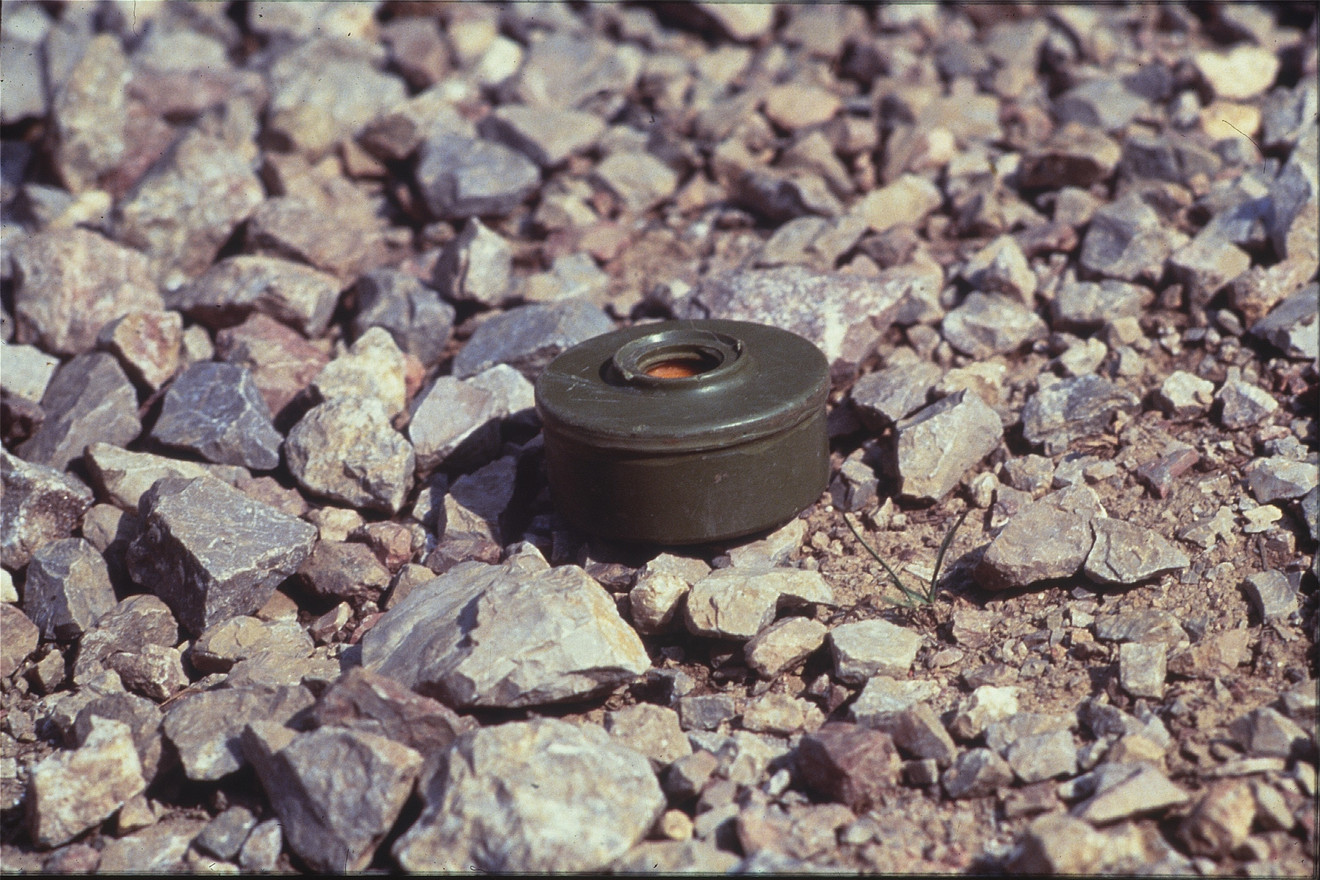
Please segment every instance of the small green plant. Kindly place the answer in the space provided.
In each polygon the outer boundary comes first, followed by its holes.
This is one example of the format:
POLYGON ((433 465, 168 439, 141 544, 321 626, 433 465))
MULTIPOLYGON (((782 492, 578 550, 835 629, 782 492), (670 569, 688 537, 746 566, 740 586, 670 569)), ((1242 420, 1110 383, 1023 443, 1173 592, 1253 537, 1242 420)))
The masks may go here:
POLYGON ((843 517, 851 532, 873 558, 881 564, 893 585, 897 588, 903 598, 894 602, 903 607, 912 608, 932 605, 935 601, 939 577, 945 555, 955 535, 970 511, 966 509, 957 519, 945 535, 939 547, 929 585, 924 591, 910 587, 903 582, 894 570, 862 536, 845 513, 843 517))

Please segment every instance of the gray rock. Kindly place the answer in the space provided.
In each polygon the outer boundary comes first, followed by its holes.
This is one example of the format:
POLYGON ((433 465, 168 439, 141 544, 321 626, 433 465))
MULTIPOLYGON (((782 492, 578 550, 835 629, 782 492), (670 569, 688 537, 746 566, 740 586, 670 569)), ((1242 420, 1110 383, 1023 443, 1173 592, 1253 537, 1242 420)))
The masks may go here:
POLYGON ((314 870, 330 873, 361 870, 369 864, 377 848, 396 821, 422 767, 422 756, 412 749, 389 739, 358 731, 331 727, 298 734, 275 721, 249 723, 242 734, 243 754, 254 767, 292 849, 314 870))
POLYGON ((130 691, 158 702, 163 702, 189 685, 190 680, 183 666, 181 651, 175 648, 155 645, 141 645, 130 651, 112 653, 103 660, 104 667, 118 674, 125 688, 130 691))
POLYGON ((984 293, 1003 294, 1014 298, 1030 306, 1037 286, 1037 281, 1018 242, 1012 236, 1001 235, 973 255, 963 267, 962 276, 976 290, 984 293))
POLYGON ((738 711, 735 699, 727 694, 686 695, 677 701, 677 710, 682 730, 690 731, 714 731, 737 715, 738 711))
POLYGON ((919 759, 932 759, 940 769, 949 767, 957 755, 957 749, 952 739, 931 708, 925 703, 919 703, 896 714, 874 718, 866 725, 890 734, 899 749, 919 759))
POLYGON ((0 678, 9 678, 36 649, 40 639, 40 630, 20 609, 7 601, 0 605, 0 621, 5 633, 5 638, 0 644, 0 678))
POLYGON ((1181 370, 1177 370, 1167 376, 1155 394, 1155 399, 1163 411, 1176 418, 1192 418, 1205 413, 1213 401, 1214 386, 1212 382, 1181 370))
POLYGON ((1050 305, 1053 329, 1068 331, 1093 330, 1116 318, 1125 317, 1140 317, 1155 297, 1148 287, 1112 279, 1106 279, 1098 282, 1068 280, 1063 283, 1050 305))
POLYGON ((1099 617, 1094 624, 1094 631, 1097 638, 1105 641, 1147 643, 1160 643, 1172 648, 1189 639, 1175 614, 1159 609, 1140 609, 1120 612, 1099 617))
POLYGON ((388 587, 391 576, 389 570, 380 563, 372 549, 363 543, 331 541, 323 538, 299 568, 297 576, 301 586, 309 593, 327 601, 348 601, 356 605, 366 601, 376 601, 388 587))
POLYGON ((674 762, 692 753, 692 748, 680 725, 679 714, 675 710, 647 703, 639 704, 605 713, 604 727, 614 741, 649 758, 653 769, 659 772, 674 762))
POLYGON ((646 152, 638 151, 623 151, 613 153, 598 164, 592 175, 592 180, 616 197, 626 210, 635 214, 643 213, 671 196, 678 185, 678 174, 663 162, 646 152))
POLYGON ((692 583, 678 574, 667 572, 655 572, 639 575, 637 582, 629 593, 629 608, 633 625, 641 633, 659 633, 671 628, 680 602, 688 594, 692 583))
POLYGON ((1067 729, 1047 732, 1020 737, 1007 747, 1005 757, 1017 778, 1028 784, 1062 776, 1071 776, 1077 772, 1077 749, 1072 735, 1067 729))
POLYGON ((257 610, 269 599, 278 584, 294 571, 312 550, 316 529, 211 478, 184 479, 171 476, 160 481, 142 497, 139 512, 143 530, 130 546, 126 562, 134 580, 156 593, 171 607, 181 626, 196 635, 218 621, 257 610))
POLYGON ((1208 233, 1199 234, 1190 242, 1172 253, 1168 262, 1171 274, 1183 284, 1191 303, 1197 307, 1203 307, 1227 284, 1247 270, 1251 264, 1251 259, 1247 252, 1219 235, 1213 229, 1208 233))
POLYGON ((608 867, 613 874, 680 873, 720 875, 729 873, 742 862, 732 853, 718 848, 713 841, 685 840, 651 840, 643 841, 618 858, 608 867))
POLYGON ((454 706, 526 706, 580 699, 628 682, 650 669, 650 661, 638 637, 619 617, 614 602, 601 586, 575 565, 551 569, 538 554, 528 553, 496 566, 475 562, 463 563, 418 588, 381 618, 362 640, 363 666, 454 706))
POLYGON ((186 131, 116 207, 113 217, 116 239, 145 253, 164 282, 187 280, 206 271, 239 225, 262 203, 265 193, 248 152, 227 140, 199 130, 186 131))
POLYGON ((301 486, 309 492, 345 504, 393 514, 400 510, 412 485, 415 457, 411 444, 393 428, 384 405, 373 397, 359 400, 341 398, 314 406, 290 431, 284 445, 284 455, 290 471, 301 486))
MULTIPOLYGON (((1054 114, 1060 124, 1074 122, 1099 128, 1106 132, 1115 132, 1123 128, 1141 113, 1146 112, 1149 106, 1146 100, 1126 87, 1120 79, 1102 77, 1088 80, 1070 89, 1055 100, 1054 114)), ((1074 185, 1081 185, 1073 181, 1068 181, 1074 185)))
POLYGON ((107 500, 125 510, 136 510, 142 496, 157 480, 170 476, 188 478, 213 478, 234 486, 250 476, 244 467, 229 465, 216 465, 166 457, 149 453, 131 452, 111 444, 98 442, 87 446, 84 459, 94 484, 107 500))
POLYGON ((1016 300, 1004 295, 973 292, 960 305, 945 316, 941 328, 944 338, 958 351, 980 360, 1013 351, 1028 342, 1043 338, 1049 330, 1039 315, 1016 300))
POLYGON ((428 137, 420 147, 416 178, 428 211, 437 219, 454 219, 507 214, 523 202, 540 184, 540 172, 536 164, 521 153, 495 142, 440 130, 428 137))
POLYGON ((639 48, 560 28, 540 40, 531 41, 522 68, 506 87, 520 102, 536 109, 571 108, 590 111, 606 119, 621 107, 622 97, 633 85, 642 68, 644 56, 639 48))
POLYGON ((282 852, 284 843, 282 826, 279 820, 272 818, 260 823, 252 830, 239 853, 238 864, 245 870, 258 873, 270 873, 276 870, 279 856, 282 852))
POLYGON ((1188 557, 1157 533, 1124 520, 1097 517, 1091 524, 1096 538, 1083 566, 1083 571, 1087 577, 1098 583, 1112 585, 1131 585, 1183 569, 1190 563, 1188 557))
POLYGON ((685 609, 685 623, 690 633, 718 638, 749 640, 772 622, 779 608, 810 603, 833 605, 833 592, 819 572, 788 568, 748 569, 730 568, 717 570, 694 584, 688 594, 685 609))
POLYGON ((369 398, 379 402, 391 418, 403 411, 407 402, 406 359, 387 331, 382 328, 371 328, 354 342, 347 352, 326 364, 312 381, 311 390, 320 402, 343 400, 359 402, 369 398))
POLYGON ((1061 125, 1042 146, 1027 150, 1018 172, 1018 181, 1021 186, 1031 188, 1061 189, 1068 186, 1085 189, 1112 176, 1121 155, 1120 145, 1089 124, 1067 123, 1061 125))
POLYGON ((169 873, 180 874, 186 870, 185 858, 192 842, 205 826, 205 820, 178 817, 167 819, 131 834, 109 841, 102 851, 98 871, 117 874, 150 873, 165 874, 169 873))
POLYGON ((221 260, 195 279, 170 292, 167 297, 168 306, 215 330, 239 323, 253 312, 264 314, 296 329, 309 338, 319 337, 329 324, 341 289, 338 280, 330 274, 290 261, 268 256, 238 255, 221 260))
POLYGON ((607 296, 611 282, 610 276, 598 267, 594 258, 584 251, 559 255, 554 259, 549 271, 534 274, 525 278, 521 290, 524 299, 534 302, 552 302, 575 298, 583 298, 599 302, 607 296))
POLYGON ((484 539, 501 545, 504 541, 505 515, 513 499, 516 483, 517 459, 512 456, 506 456, 456 480, 443 501, 443 518, 436 528, 446 540, 469 538, 484 539))
POLYGON ((1015 489, 1036 495, 1052 487, 1056 467, 1050 458, 1033 454, 1028 454, 1007 460, 1002 464, 1002 476, 1006 484, 1015 489))
POLYGON ((1232 780, 1213 785, 1205 790, 1177 827, 1177 836, 1193 855, 1209 858, 1224 858, 1247 841, 1257 810, 1257 803, 1251 787, 1245 780, 1232 780))
POLYGON ((8 72, 7 79, 14 84, 9 89, 5 105, 0 111, 0 121, 7 125, 34 118, 47 116, 48 101, 44 84, 44 56, 38 43, 20 39, 12 39, 8 35, 0 44, 0 62, 8 72))
POLYGON ((89 732, 77 750, 52 753, 31 769, 26 800, 26 822, 33 841, 43 849, 59 846, 108 818, 126 802, 146 788, 141 765, 128 724, 97 717, 91 723, 89 732))
POLYGON ((454 359, 453 375, 461 380, 472 377, 498 364, 509 364, 532 381, 553 358, 574 345, 615 329, 612 321, 596 306, 584 300, 574 299, 548 304, 530 304, 513 309, 483 322, 454 359))
POLYGON ((1111 737, 1115 739, 1132 735, 1142 736, 1162 748, 1168 748, 1172 740, 1167 729, 1157 716, 1151 714, 1144 716, 1144 720, 1133 716, 1097 698, 1089 698, 1080 705, 1076 716, 1092 733, 1097 739, 1111 737))
POLYGON ((1110 844, 1105 835, 1092 829, 1086 822, 1058 813, 1050 813, 1033 820, 1019 840, 1007 864, 1013 873, 1059 875, 1082 874, 1095 869, 1110 844))
POLYGON ((308 717, 318 727, 339 727, 388 738, 416 750, 431 764, 440 759, 459 735, 478 726, 474 719, 459 715, 444 704, 414 692, 394 680, 359 667, 352 667, 323 694, 308 717))
POLYGON ((591 871, 601 869, 636 845, 664 810, 665 799, 647 758, 611 741, 607 733, 593 725, 577 726, 553 719, 538 719, 476 730, 461 736, 454 746, 446 765, 423 792, 426 806, 421 816, 393 846, 392 855, 405 870, 415 872, 477 870, 499 872, 591 871))
POLYGON ((1270 146, 1294 145, 1305 131, 1307 123, 1317 115, 1317 87, 1304 79, 1291 89, 1280 87, 1272 89, 1266 96, 1262 108, 1262 141, 1270 146))
POLYGON ((774 678, 804 661, 825 643, 825 633, 830 632, 826 625, 806 617, 784 617, 760 631, 742 649, 748 665, 764 678, 774 678))
POLYGON ((1189 799, 1188 794, 1172 782, 1157 767, 1144 763, 1138 763, 1118 776, 1108 785, 1071 809, 1070 814, 1094 825, 1107 824, 1137 815, 1157 812, 1186 803, 1189 799))
POLYGON ((1230 369, 1229 375, 1215 396, 1219 409, 1218 417, 1221 425, 1231 431, 1263 423, 1278 410, 1279 404, 1266 390, 1242 379, 1239 370, 1230 369))
POLYGON ((74 460, 82 457, 84 450, 91 442, 102 441, 124 446, 137 438, 141 430, 136 391, 114 357, 106 353, 96 352, 73 358, 58 369, 47 388, 41 404, 46 417, 35 433, 18 448, 18 454, 29 461, 64 469, 74 460))
POLYGON ((1050 494, 1028 506, 1014 516, 990 544, 974 571, 974 577, 983 588, 993 590, 1016 589, 1042 581, 1071 576, 1084 564, 1094 544, 1093 521, 1105 515, 1097 497, 1089 487, 1070 487, 1050 494))
POLYGON ((862 422, 871 431, 880 432, 924 406, 930 392, 943 376, 943 369, 928 360, 894 365, 860 377, 849 392, 850 401, 862 422))
POLYGON ((118 690, 101 693, 100 688, 103 683, 114 684, 114 676, 104 675, 100 680, 80 689, 76 695, 68 700, 72 705, 66 708, 73 716, 65 715, 66 705, 60 704, 60 714, 65 716, 52 725, 63 736, 64 742, 73 744, 85 742, 97 720, 107 719, 126 724, 130 730, 133 744, 141 763, 142 775, 150 784, 169 763, 163 760, 163 738, 161 734, 161 713, 156 704, 146 698, 118 690))
POLYGON ((571 156, 590 148, 604 132, 606 127, 604 122, 598 115, 570 109, 546 107, 542 108, 520 105, 505 105, 496 108, 478 123, 478 131, 484 137, 519 151, 543 168, 550 168, 561 164, 571 156))
POLYGON ((257 823, 256 817, 252 811, 241 805, 235 805, 225 810, 211 820, 193 842, 198 849, 225 861, 236 861, 246 839, 257 823))
POLYGON ((4 374, 0 378, 0 390, 8 397, 19 398, 34 404, 39 404, 51 379, 59 365, 59 359, 50 355, 31 345, 13 345, 0 343, 0 358, 5 366, 4 374))
POLYGON ((1312 736, 1298 724, 1271 707, 1260 707, 1241 716, 1230 723, 1228 730, 1231 737, 1252 757, 1274 757, 1293 759, 1306 752, 1312 736))
POLYGON ((834 506, 839 510, 854 512, 867 508, 876 500, 879 484, 877 476, 873 468, 863 460, 865 454, 865 450, 857 450, 846 458, 831 482, 829 489, 834 506))
POLYGON ((201 362, 187 367, 174 381, 166 392, 160 415, 149 436, 167 446, 193 452, 212 462, 243 466, 256 470, 272 470, 280 464, 279 448, 283 438, 273 427, 270 412, 247 369, 229 363, 201 362))
POLYGON ((336 35, 352 25, 326 22, 313 34, 307 34, 279 56, 270 67, 267 79, 270 90, 270 106, 266 109, 265 126, 268 134, 289 149, 318 160, 339 141, 350 138, 382 111, 403 101, 407 93, 402 80, 378 69, 384 62, 382 50, 369 41, 336 35))
POLYGON ((436 264, 434 276, 437 289, 450 300, 458 302, 474 302, 487 307, 499 307, 511 292, 512 248, 501 236, 484 225, 476 218, 470 218, 457 237, 445 245, 436 264))
POLYGON ((1012 783, 1014 776, 1012 768, 1003 758, 986 748, 974 748, 960 754, 954 764, 941 775, 942 786, 949 797, 956 799, 984 797, 994 793, 1001 787, 1012 783))
POLYGON ((780 736, 790 736, 819 728, 825 719, 824 713, 812 701, 784 693, 770 692, 754 699, 743 709, 740 722, 744 730, 780 736))
POLYGON ((242 615, 223 620, 210 626, 193 642, 189 656, 190 661, 197 670, 204 673, 228 673, 236 663, 265 652, 276 652, 288 656, 305 658, 312 654, 314 647, 311 639, 296 620, 263 620, 250 616, 242 615))
POLYGON ((1254 459, 1244 470, 1247 485, 1255 499, 1263 504, 1285 499, 1300 498, 1315 489, 1320 478, 1316 464, 1312 461, 1299 461, 1281 456, 1254 459))
POLYGON ((920 634, 880 619, 843 624, 831 629, 828 640, 837 678, 847 683, 860 684, 877 675, 903 676, 908 673, 922 642, 920 634))
POLYGON ((1291 358, 1301 358, 1313 360, 1317 357, 1317 314, 1320 309, 1320 287, 1313 283, 1279 303, 1270 313, 1255 323, 1249 330, 1252 334, 1265 340, 1291 358))
POLYGON ((1251 575, 1244 581, 1244 589, 1251 604, 1263 620, 1284 619, 1297 612, 1300 599, 1297 586, 1282 572, 1273 569, 1251 575))
POLYGON ((18 571, 28 564, 33 553, 49 542, 67 537, 80 523, 84 514, 92 505, 94 497, 90 489, 75 478, 51 467, 26 461, 0 449, 0 542, 0 561, 6 569, 18 571))
POLYGON ((1091 374, 1057 381, 1038 391, 1027 402, 1022 413, 1023 433, 1028 442, 1040 445, 1048 456, 1064 452, 1072 440, 1101 433, 1109 428, 1116 413, 1132 414, 1140 409, 1140 398, 1128 389, 1095 375, 1091 374))
POLYGON ((90 352, 103 325, 133 310, 158 311, 163 305, 146 257, 137 251, 112 242, 100 235, 81 228, 47 230, 21 238, 13 245, 15 342, 38 345, 47 353, 63 356, 90 352))
POLYGON ((1131 282, 1139 279, 1154 282, 1162 275, 1167 257, 1187 238, 1161 221, 1158 214, 1135 195, 1127 195, 1098 210, 1093 217, 1083 242, 1079 260, 1083 268, 1107 278, 1115 278, 1131 282))
POLYGON ((861 724, 868 725, 885 716, 903 711, 925 700, 933 698, 940 691, 940 686, 934 681, 897 679, 884 675, 876 675, 868 680, 860 693, 850 706, 850 717, 861 724))
POLYGON ((965 474, 997 446, 1003 435, 1003 427, 998 415, 971 390, 963 390, 942 399, 898 423, 896 440, 892 447, 893 470, 899 476, 903 496, 920 500, 938 500, 957 486, 965 474))
POLYGON ((1119 658, 1119 680, 1124 690, 1133 696, 1159 699, 1163 697, 1167 670, 1167 646, 1158 642, 1148 643, 1128 642, 1120 645, 1119 658))
MULTIPOLYGON (((1300 506, 1312 540, 1320 542, 1320 486, 1309 491, 1302 499, 1300 506)), ((1319 553, 1316 558, 1320 558, 1319 553)))
POLYGON ((948 730, 961 740, 971 740, 984 733, 988 726, 1017 714, 1019 710, 1018 687, 1009 686, 982 685, 975 688, 971 694, 960 702, 948 730))
MULTIPOLYGON (((745 541, 729 548, 727 554, 731 568, 758 569, 771 568, 784 565, 789 559, 802 545, 806 537, 806 521, 799 519, 794 519, 763 538, 751 541, 745 541)), ((690 568, 695 574, 695 565, 690 568)))
POLYGON ((104 671, 104 662, 113 655, 134 653, 150 646, 170 649, 179 642, 179 629, 171 611, 159 597, 148 594, 141 594, 127 597, 98 618, 94 627, 87 631, 79 642, 73 670, 73 682, 80 685, 91 681, 104 671))
POLYGON ((851 366, 861 362, 897 313, 898 307, 914 286, 929 285, 929 278, 868 278, 831 273, 817 274, 797 265, 773 269, 748 271, 736 270, 706 277, 675 309, 676 318, 717 318, 753 321, 791 329, 816 344, 832 364, 840 360, 851 366))
POLYGON ((177 751, 187 778, 196 781, 216 781, 247 765, 241 738, 247 724, 254 722, 284 723, 316 702, 310 692, 300 685, 273 688, 255 687, 222 688, 183 696, 168 708, 162 726, 165 736, 177 751))
POLYGON ((488 460, 499 452, 501 420, 531 409, 534 403, 533 386, 518 371, 506 364, 497 364, 467 379, 441 376, 414 401, 408 431, 417 459, 417 470, 426 472, 446 463, 458 465, 488 460))
POLYGON ((376 269, 361 275, 354 288, 357 300, 357 308, 352 321, 353 336, 360 337, 372 327, 382 327, 389 333, 400 350, 415 357, 427 368, 435 366, 442 358, 451 335, 456 313, 453 307, 440 298, 438 291, 428 287, 415 277, 393 269, 376 269))
POLYGON ((98 619, 115 607, 116 601, 105 560, 93 546, 82 538, 66 538, 47 543, 35 552, 27 569, 23 606, 26 615, 40 628, 43 638, 50 640, 71 641, 92 628, 98 619))

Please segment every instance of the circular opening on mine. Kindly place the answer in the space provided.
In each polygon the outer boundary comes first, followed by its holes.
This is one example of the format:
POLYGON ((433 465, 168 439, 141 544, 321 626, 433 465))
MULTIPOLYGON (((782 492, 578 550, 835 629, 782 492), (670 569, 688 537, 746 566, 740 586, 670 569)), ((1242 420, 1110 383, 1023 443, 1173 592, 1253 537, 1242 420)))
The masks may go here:
POLYGON ((616 374, 626 382, 657 387, 681 387, 713 381, 738 363, 742 353, 742 343, 737 339, 721 334, 683 329, 663 332, 631 341, 618 350, 612 360, 616 374))
POLYGON ((685 350, 654 352, 639 358, 639 365, 644 373, 648 376, 661 379, 678 379, 689 378, 706 373, 718 367, 724 359, 720 352, 704 349, 685 350))

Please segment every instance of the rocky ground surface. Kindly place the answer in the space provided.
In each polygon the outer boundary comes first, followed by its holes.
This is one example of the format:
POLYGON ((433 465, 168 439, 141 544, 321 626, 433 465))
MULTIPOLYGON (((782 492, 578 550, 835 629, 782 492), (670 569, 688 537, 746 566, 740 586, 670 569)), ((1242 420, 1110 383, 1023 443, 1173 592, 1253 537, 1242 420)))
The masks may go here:
POLYGON ((1315 875, 1317 843, 1317 81, 1315 4, 1093 7, 338 3, 12 3, 3 16, 3 454, 0 861, 11 872, 442 870, 1015 872, 1315 875), (549 500, 531 383, 555 353, 604 331, 656 317, 752 319, 802 332, 830 359, 830 491, 782 529, 728 546, 673 549, 608 546, 567 529, 549 500), (933 602, 907 607, 844 519, 912 584, 930 578, 942 536, 964 512, 933 602))

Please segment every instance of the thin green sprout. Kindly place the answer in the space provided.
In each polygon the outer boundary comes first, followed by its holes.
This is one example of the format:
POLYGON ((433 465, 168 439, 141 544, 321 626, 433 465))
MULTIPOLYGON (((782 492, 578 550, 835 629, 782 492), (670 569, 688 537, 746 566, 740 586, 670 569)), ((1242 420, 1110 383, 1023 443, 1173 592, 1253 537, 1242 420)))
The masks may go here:
POLYGON ((894 603, 908 608, 934 604, 940 574, 946 553, 960 527, 970 511, 965 509, 946 533, 939 548, 928 588, 925 592, 910 587, 903 583, 895 571, 863 537, 846 514, 842 516, 853 535, 869 554, 883 567, 891 582, 903 596, 903 600, 894 603))

